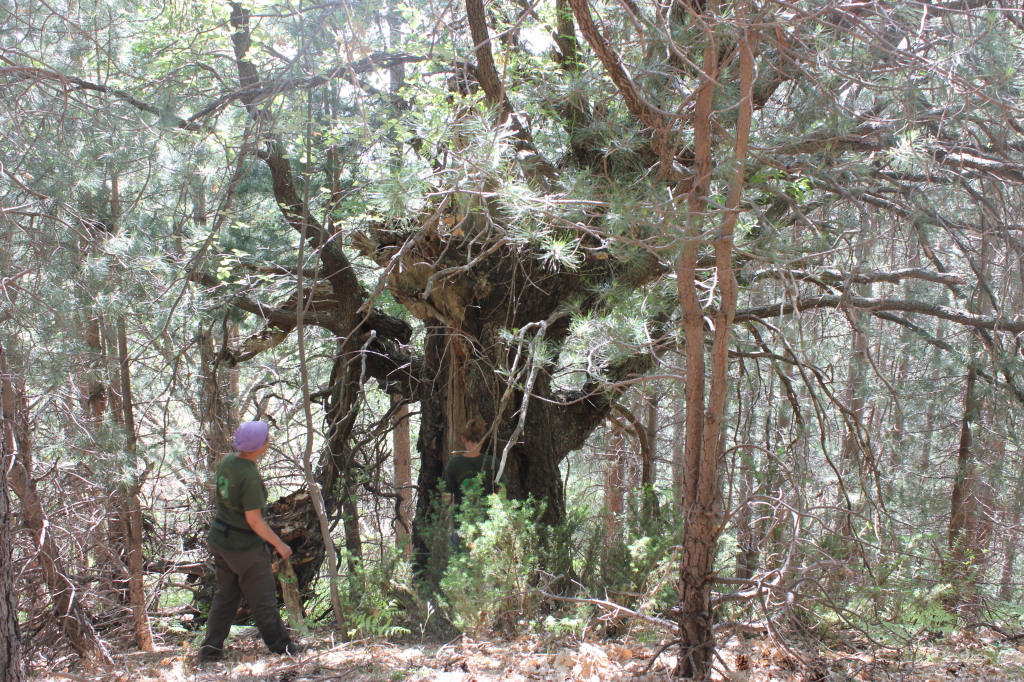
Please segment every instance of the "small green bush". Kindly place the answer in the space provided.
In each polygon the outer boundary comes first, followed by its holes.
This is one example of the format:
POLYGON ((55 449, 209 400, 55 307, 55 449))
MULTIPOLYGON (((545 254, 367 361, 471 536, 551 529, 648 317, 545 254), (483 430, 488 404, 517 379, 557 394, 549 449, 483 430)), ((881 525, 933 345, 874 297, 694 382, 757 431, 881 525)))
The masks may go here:
MULTIPOLYGON (((353 562, 356 570, 346 572, 339 577, 338 592, 344 622, 337 624, 348 639, 365 638, 388 638, 411 632, 406 617, 407 608, 403 608, 402 600, 411 592, 404 584, 410 580, 410 569, 408 563, 397 549, 391 548, 376 562, 353 562)), ((330 609, 329 581, 324 580, 317 601, 323 608, 330 609)), ((343 552, 341 565, 348 565, 343 552)))
POLYGON ((513 629, 530 611, 529 604, 537 602, 531 595, 531 582, 539 565, 539 547, 537 527, 538 507, 535 503, 509 500, 499 495, 482 496, 471 491, 464 500, 458 521, 458 532, 465 549, 452 555, 440 586, 449 605, 452 622, 462 631, 476 634, 491 629, 513 629))

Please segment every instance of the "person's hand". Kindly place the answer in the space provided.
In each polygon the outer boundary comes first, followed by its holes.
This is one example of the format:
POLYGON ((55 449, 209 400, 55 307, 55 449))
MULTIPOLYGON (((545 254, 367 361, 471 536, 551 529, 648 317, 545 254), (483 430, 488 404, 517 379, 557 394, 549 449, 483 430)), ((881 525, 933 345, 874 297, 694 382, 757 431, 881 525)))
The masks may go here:
POLYGON ((282 542, 278 545, 275 548, 282 558, 286 560, 293 554, 292 548, 287 544, 282 542))

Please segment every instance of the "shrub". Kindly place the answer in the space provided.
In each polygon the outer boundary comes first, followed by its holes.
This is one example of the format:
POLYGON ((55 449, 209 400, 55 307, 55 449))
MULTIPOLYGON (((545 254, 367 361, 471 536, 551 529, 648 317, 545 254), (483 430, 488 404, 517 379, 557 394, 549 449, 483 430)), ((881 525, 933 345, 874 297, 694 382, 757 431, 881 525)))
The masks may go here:
POLYGON ((537 521, 539 510, 534 502, 509 500, 499 495, 482 496, 470 492, 465 499, 458 521, 458 531, 464 550, 453 553, 441 584, 442 590, 449 605, 452 622, 464 632, 477 633, 490 629, 513 629, 531 610, 529 605, 537 601, 531 594, 531 582, 539 565, 537 521))

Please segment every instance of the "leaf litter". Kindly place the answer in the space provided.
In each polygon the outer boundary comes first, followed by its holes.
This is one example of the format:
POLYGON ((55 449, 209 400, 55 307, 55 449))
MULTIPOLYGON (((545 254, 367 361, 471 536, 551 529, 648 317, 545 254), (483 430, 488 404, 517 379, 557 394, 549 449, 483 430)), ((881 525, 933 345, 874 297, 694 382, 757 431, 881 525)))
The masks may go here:
MULTIPOLYGON (((119 682, 212 682, 219 679, 237 682, 320 682, 335 680, 358 682, 491 682, 592 682, 669 680, 675 667, 677 650, 667 642, 643 642, 637 639, 587 641, 539 635, 477 640, 464 636, 448 643, 372 640, 340 643, 329 633, 314 633, 307 641, 311 648, 297 657, 268 654, 254 632, 234 638, 223 661, 199 664, 192 643, 165 639, 157 652, 115 654, 116 668, 99 668, 80 663, 65 671, 48 670, 38 665, 32 669, 32 679, 119 682)), ((842 680, 934 682, 1024 680, 1024 652, 1019 645, 971 632, 952 636, 940 642, 921 641, 911 649, 874 652, 850 642, 849 651, 806 652, 779 645, 768 639, 729 640, 721 645, 713 679, 728 682, 824 682, 842 680)))

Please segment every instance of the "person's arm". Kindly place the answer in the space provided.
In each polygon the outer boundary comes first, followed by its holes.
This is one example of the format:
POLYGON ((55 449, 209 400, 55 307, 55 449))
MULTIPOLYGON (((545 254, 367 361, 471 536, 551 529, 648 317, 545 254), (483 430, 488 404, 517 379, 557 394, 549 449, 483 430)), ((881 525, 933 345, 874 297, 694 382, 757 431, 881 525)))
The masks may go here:
POLYGON ((267 524, 263 518, 261 509, 245 510, 245 519, 252 531, 267 542, 272 545, 282 558, 287 559, 294 553, 289 545, 283 542, 280 538, 267 524))

